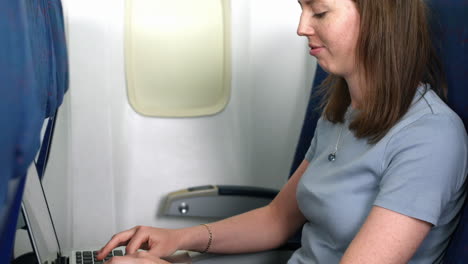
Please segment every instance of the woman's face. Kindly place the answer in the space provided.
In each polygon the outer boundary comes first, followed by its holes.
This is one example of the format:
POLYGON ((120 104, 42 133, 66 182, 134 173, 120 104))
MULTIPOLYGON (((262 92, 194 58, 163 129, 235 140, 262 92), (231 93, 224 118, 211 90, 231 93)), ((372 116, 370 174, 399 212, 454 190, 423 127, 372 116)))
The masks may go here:
POLYGON ((299 0, 302 10, 297 34, 308 38, 311 55, 316 57, 321 67, 328 72, 339 76, 346 77, 356 72, 356 68, 355 57, 360 25, 360 16, 355 4, 352 0, 299 0))

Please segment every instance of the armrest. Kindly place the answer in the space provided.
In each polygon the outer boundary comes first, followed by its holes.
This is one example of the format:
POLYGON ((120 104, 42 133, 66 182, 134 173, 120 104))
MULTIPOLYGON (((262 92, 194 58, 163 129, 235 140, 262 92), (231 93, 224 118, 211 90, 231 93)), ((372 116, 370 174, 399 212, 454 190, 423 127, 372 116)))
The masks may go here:
POLYGON ((268 205, 274 198, 278 194, 278 190, 258 187, 244 186, 220 185, 208 185, 202 186, 194 187, 169 193, 165 202, 163 205, 162 214, 166 216, 195 217, 225 218, 249 211, 258 208, 268 205))
MULTIPOLYGON (((185 217, 201 217, 222 219, 236 215, 268 205, 278 194, 278 190, 266 188, 247 186, 219 185, 208 185, 204 186, 198 186, 169 193, 166 200, 163 204, 162 209, 162 215, 166 216, 185 217)), ((300 230, 296 235, 292 237, 283 245, 278 250, 295 250, 300 247, 301 235, 300 230)))

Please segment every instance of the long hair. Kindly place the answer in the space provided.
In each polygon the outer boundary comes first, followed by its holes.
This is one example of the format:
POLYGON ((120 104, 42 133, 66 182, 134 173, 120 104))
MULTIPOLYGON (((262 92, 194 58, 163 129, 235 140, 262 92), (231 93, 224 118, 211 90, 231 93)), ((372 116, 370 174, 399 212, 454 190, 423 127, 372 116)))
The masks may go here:
MULTIPOLYGON (((446 99, 447 89, 441 64, 432 41, 429 27, 428 14, 428 9, 423 0, 354 0, 361 18, 360 27, 360 35, 358 39, 356 54, 357 67, 361 68, 364 72, 364 79, 367 87, 363 94, 363 103, 360 107, 359 113, 351 123, 350 128, 358 138, 367 138, 369 143, 373 144, 377 142, 400 120, 410 107, 418 86, 422 83, 427 83, 442 99, 446 99)), ((325 118, 334 123, 343 122, 344 115, 351 101, 349 91, 345 80, 341 77, 330 74, 322 85, 324 95, 323 114, 325 118)))

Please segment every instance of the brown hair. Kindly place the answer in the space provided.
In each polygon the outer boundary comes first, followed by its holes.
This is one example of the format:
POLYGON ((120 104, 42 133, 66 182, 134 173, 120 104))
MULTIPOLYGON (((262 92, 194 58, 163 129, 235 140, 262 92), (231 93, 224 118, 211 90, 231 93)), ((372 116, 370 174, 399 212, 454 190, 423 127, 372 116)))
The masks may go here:
MULTIPOLYGON (((441 65, 432 42, 429 28, 427 7, 423 0, 355 0, 361 18, 360 33, 357 45, 356 58, 359 67, 363 70, 367 89, 363 94, 364 98, 359 113, 350 125, 350 128, 358 138, 367 138, 370 144, 378 142, 402 117, 408 110, 418 87, 421 82, 429 84, 432 88, 441 98, 445 99, 447 91, 441 65)), ((321 91, 325 94, 323 104, 324 110, 323 114, 325 118, 334 123, 343 122, 345 113, 351 102, 350 96, 346 82, 343 78, 330 74, 322 84, 321 91)))

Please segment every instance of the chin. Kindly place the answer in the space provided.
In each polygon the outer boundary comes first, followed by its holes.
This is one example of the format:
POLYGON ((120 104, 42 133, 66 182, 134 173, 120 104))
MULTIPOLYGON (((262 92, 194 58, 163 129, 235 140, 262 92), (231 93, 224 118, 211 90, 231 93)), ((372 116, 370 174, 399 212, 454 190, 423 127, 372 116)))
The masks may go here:
POLYGON ((324 63, 319 60, 318 63, 323 70, 329 74, 337 76, 341 76, 341 77, 345 76, 344 72, 336 67, 333 66, 335 65, 329 65, 331 64, 324 63))
POLYGON ((332 68, 331 68, 329 64, 322 62, 320 61, 322 60, 318 60, 318 65, 326 72, 330 74, 336 75, 335 74, 335 73, 332 68))

